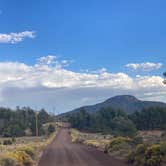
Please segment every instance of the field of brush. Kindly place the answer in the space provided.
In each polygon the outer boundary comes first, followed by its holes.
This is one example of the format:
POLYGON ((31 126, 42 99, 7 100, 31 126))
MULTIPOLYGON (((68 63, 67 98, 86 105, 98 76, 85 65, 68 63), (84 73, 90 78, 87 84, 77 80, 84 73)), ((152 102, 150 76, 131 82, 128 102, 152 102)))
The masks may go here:
POLYGON ((136 136, 131 138, 127 137, 115 137, 112 135, 105 135, 98 133, 85 133, 71 128, 71 132, 72 142, 86 144, 86 145, 95 147, 100 150, 118 159, 123 160, 131 164, 138 165, 156 166, 157 163, 162 163, 160 164, 166 166, 166 133, 163 131, 157 131, 159 130, 151 131, 140 131, 136 136))
POLYGON ((43 149, 52 141, 55 136, 57 132, 55 132, 49 136, 33 137, 28 137, 10 138, 0 138, 0 166, 4 166, 8 165, 13 166, 19 165, 17 166, 27 166, 25 165, 31 166, 35 166, 37 163, 39 159, 42 154, 43 149))

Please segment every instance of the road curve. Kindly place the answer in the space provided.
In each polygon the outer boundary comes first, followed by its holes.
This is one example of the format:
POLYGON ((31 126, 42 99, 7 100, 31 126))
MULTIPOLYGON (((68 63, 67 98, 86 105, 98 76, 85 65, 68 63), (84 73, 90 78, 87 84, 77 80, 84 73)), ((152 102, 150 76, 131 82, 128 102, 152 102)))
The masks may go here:
POLYGON ((120 161, 113 158, 101 152, 94 148, 90 147, 84 145, 76 144, 71 143, 71 139, 70 137, 69 130, 67 129, 61 129, 61 130, 58 134, 54 140, 45 150, 39 162, 38 166, 126 166, 125 164, 120 161))

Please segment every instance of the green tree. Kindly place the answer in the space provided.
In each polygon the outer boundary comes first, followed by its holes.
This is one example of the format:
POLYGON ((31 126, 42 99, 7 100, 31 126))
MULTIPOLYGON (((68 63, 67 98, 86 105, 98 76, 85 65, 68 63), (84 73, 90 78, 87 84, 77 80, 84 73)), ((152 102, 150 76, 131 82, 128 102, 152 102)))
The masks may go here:
POLYGON ((51 123, 48 127, 48 134, 50 134, 54 132, 55 132, 55 128, 51 123))
POLYGON ((11 124, 11 126, 10 124, 6 130, 5 130, 3 135, 6 137, 14 137, 23 136, 24 134, 24 130, 19 126, 21 125, 15 124, 11 124))
POLYGON ((113 131, 114 135, 119 136, 128 136, 132 137, 136 135, 137 131, 137 130, 133 122, 127 118, 120 116, 119 117, 115 117, 113 120, 112 127, 112 133, 113 131))

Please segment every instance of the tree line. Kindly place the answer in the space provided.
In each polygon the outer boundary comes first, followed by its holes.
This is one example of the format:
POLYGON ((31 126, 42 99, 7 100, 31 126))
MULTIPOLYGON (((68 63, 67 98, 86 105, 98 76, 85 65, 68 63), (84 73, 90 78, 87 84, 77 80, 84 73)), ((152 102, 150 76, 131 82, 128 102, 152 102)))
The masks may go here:
POLYGON ((88 112, 84 109, 80 110, 79 112, 75 113, 69 115, 68 119, 71 124, 72 127, 81 130, 92 132, 112 133, 115 135, 120 136, 118 135, 125 136, 127 135, 132 136, 136 134, 136 128, 134 124, 123 111, 119 110, 115 110, 111 108, 102 108, 101 110, 96 112, 97 113, 92 113, 88 112))
MULTIPOLYGON (((1 136, 10 137, 14 137, 28 135, 32 135, 32 136, 36 134, 36 111, 29 107, 24 107, 22 108, 18 107, 14 110, 13 110, 9 108, 5 108, 1 107, 0 110, 0 134, 1 136)), ((52 119, 53 117, 48 114, 44 109, 43 109, 38 112, 38 121, 39 135, 45 134, 44 133, 44 131, 42 127, 42 124, 52 121, 52 119)))
POLYGON ((101 110, 94 113, 86 111, 83 107, 79 112, 78 112, 70 114, 67 118, 71 124, 73 128, 78 128, 76 129, 92 132, 100 132, 109 133, 113 134, 117 136, 133 136, 136 134, 137 130, 150 130, 159 129, 163 130, 166 129, 166 109, 162 108, 157 108, 153 107, 151 108, 143 109, 143 110, 139 112, 135 112, 131 114, 126 114, 124 111, 120 110, 115 110, 111 108, 102 108, 101 110))
POLYGON ((158 107, 152 107, 150 108, 144 109, 140 112, 134 112, 133 114, 129 115, 129 117, 134 123, 136 125, 137 129, 142 130, 153 130, 157 129, 164 130, 166 129, 166 109, 158 107))

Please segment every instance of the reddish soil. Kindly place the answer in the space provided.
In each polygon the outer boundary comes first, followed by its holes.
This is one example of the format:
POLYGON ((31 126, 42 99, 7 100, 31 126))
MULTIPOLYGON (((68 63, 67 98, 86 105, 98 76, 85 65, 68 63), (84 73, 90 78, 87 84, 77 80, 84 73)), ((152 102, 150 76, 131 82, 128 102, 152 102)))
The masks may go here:
POLYGON ((68 129, 62 129, 58 134, 54 140, 45 150, 39 162, 38 166, 126 166, 126 164, 125 164, 120 161, 113 158, 94 148, 79 144, 74 144, 71 142, 71 138, 68 129))

